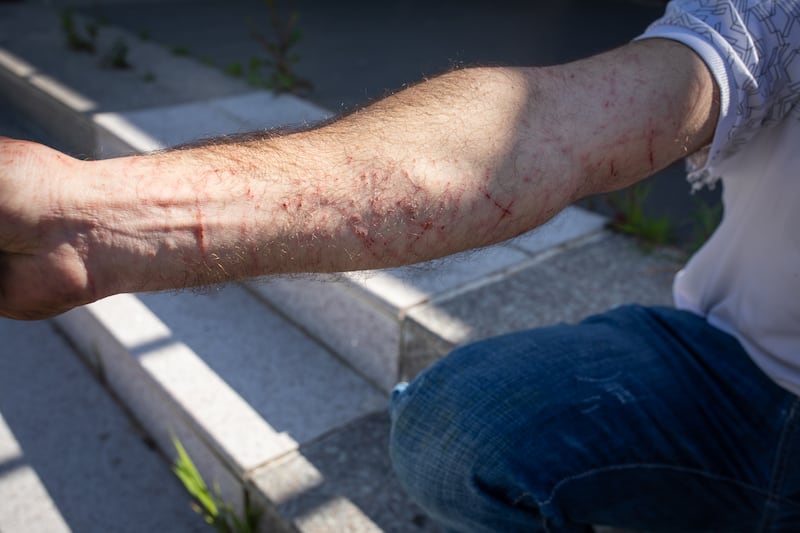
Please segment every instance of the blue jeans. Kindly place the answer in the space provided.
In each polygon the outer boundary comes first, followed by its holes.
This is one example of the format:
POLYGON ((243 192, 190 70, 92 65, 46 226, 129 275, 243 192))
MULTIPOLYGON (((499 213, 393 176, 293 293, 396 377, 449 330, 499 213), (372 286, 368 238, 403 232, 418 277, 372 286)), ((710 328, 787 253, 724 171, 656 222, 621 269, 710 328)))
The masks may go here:
POLYGON ((703 318, 675 309, 625 306, 574 325, 563 325, 502 336, 458 349, 406 386, 399 385, 393 396, 391 456, 400 481, 415 500, 447 530, 462 532, 588 532, 592 523, 647 531, 800 532, 800 427, 798 398, 777 386, 755 366, 734 338, 712 327, 703 318))

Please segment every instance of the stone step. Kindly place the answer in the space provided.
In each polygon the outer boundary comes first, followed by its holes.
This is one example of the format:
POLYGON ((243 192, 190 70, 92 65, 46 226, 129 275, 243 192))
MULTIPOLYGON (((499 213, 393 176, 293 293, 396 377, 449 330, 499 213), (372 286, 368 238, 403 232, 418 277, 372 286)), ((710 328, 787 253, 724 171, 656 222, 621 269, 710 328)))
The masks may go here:
MULTIPOLYGON (((265 511, 264 531, 330 531, 315 526, 320 520, 339 523, 340 530, 385 530, 348 499, 338 476, 339 455, 329 456, 331 438, 349 450, 372 449, 373 462, 351 464, 361 477, 384 480, 392 476, 386 452, 386 396, 242 288, 234 285, 204 293, 118 295, 66 313, 55 320, 104 381, 144 427, 162 450, 172 456, 171 434, 177 435, 204 476, 218 485, 225 500, 241 510, 246 497, 265 511), (285 499, 299 497, 324 482, 331 502, 315 496, 320 508, 306 508, 303 516, 287 516, 280 507, 285 499), (293 481, 306 483, 312 475, 316 484, 291 493, 277 492, 273 477, 282 476, 288 463, 300 474, 293 481), (362 426, 374 427, 378 419, 381 431, 358 430, 362 426), (308 451, 322 449, 321 457, 312 457, 308 451)), ((396 487, 383 484, 371 496, 400 502, 377 519, 408 524, 419 512, 396 487)))
POLYGON ((39 533, 98 532, 137 533, 144 531, 207 532, 207 526, 191 509, 188 496, 149 440, 79 359, 64 338, 47 322, 26 323, 0 319, 0 490, 0 530, 4 533, 39 533))

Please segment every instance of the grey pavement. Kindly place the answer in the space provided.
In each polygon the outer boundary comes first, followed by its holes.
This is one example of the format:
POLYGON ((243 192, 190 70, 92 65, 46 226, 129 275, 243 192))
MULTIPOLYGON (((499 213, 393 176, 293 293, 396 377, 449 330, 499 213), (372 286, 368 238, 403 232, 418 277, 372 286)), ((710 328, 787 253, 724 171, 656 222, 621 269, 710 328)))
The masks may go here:
POLYGON ((207 530, 204 522, 191 510, 189 498, 170 471, 164 459, 141 430, 133 425, 128 415, 75 354, 63 338, 46 322, 22 323, 0 319, 0 529, 3 533, 120 532, 138 533, 144 531, 198 532, 207 530))

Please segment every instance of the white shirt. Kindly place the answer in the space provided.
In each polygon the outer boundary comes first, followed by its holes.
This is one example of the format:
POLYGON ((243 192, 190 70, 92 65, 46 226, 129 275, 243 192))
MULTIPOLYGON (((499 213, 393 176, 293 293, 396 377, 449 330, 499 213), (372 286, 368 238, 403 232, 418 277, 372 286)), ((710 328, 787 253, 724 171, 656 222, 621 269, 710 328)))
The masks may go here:
POLYGON ((737 337, 756 364, 778 384, 800 396, 800 102, 800 0, 768 1, 672 1, 664 16, 648 28, 642 37, 660 37, 678 40, 695 50, 706 63, 720 86, 721 114, 711 146, 693 158, 689 179, 698 187, 722 179, 724 215, 721 226, 675 278, 674 293, 676 306, 705 316, 711 324, 737 337))

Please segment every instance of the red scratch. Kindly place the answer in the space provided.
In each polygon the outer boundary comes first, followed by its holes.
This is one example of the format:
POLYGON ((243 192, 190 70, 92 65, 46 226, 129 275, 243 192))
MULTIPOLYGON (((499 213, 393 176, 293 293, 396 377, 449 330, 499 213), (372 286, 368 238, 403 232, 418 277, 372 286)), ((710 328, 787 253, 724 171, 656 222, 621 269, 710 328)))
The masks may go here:
POLYGON ((195 235, 198 246, 201 253, 204 257, 207 253, 207 245, 205 241, 204 226, 204 218, 201 210, 197 211, 196 219, 197 225, 195 229, 195 235))
POLYGON ((487 199, 491 201, 497 209, 498 209, 502 212, 501 216, 499 220, 502 220, 508 216, 512 215, 511 208, 516 200, 512 200, 508 205, 504 206, 495 199, 488 191, 484 190, 485 191, 481 191, 487 199))

